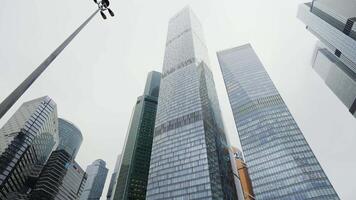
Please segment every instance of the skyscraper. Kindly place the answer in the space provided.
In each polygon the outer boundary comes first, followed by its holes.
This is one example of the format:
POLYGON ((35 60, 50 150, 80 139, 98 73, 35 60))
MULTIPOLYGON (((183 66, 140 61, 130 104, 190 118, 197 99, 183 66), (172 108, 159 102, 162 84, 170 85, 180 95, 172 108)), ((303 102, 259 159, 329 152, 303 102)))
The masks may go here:
POLYGON ((279 199, 307 199, 334 200, 339 198, 317 160, 298 126, 260 61, 251 46, 248 44, 242 46, 222 51, 217 53, 219 62, 225 83, 242 147, 251 178, 256 199, 262 200, 279 199))
POLYGON ((64 150, 71 155, 71 157, 73 160, 76 156, 81 145, 83 138, 81 133, 79 129, 72 123, 64 119, 60 118, 58 118, 59 134, 59 143, 57 149, 58 150, 62 149, 64 150))
POLYGON ((9 193, 27 192, 26 184, 33 171, 36 171, 38 166, 44 165, 56 143, 58 140, 58 126, 56 105, 53 100, 46 96, 24 103, 0 130, 0 199, 6 199, 9 193))
POLYGON ((82 168, 74 161, 74 159, 80 147, 83 138, 78 128, 73 124, 66 120, 58 118, 59 132, 59 141, 56 150, 52 152, 50 157, 41 171, 41 173, 33 178, 35 183, 29 197, 34 200, 60 199, 67 200, 77 200, 83 191, 86 180, 86 175, 82 168))
POLYGON ((73 200, 77 200, 81 195, 84 189, 84 185, 86 180, 86 175, 84 171, 76 162, 72 160, 72 155, 63 149, 59 150, 53 151, 42 171, 30 196, 32 200, 46 200, 50 199, 73 200))
POLYGON ((148 75, 145 88, 144 95, 139 97, 138 98, 135 104, 128 130, 124 146, 118 172, 116 184, 113 197, 114 200, 129 199, 146 199, 147 182, 150 163, 151 152, 157 106, 161 76, 159 72, 152 71, 148 75))
POLYGON ((232 170, 227 147, 227 142, 223 126, 212 74, 208 66, 209 62, 207 48, 204 42, 202 26, 188 6, 170 19, 163 68, 152 149, 146 199, 220 199, 237 199, 233 177, 231 177, 232 170))
POLYGON ((234 156, 235 161, 238 175, 242 189, 244 198, 246 200, 253 200, 255 199, 254 196, 252 184, 248 171, 246 163, 244 161, 241 151, 235 147, 231 147, 230 151, 231 150, 234 156))
POLYGON ((84 188, 84 190, 80 198, 80 200, 99 200, 102 194, 103 189, 107 175, 108 171, 105 161, 104 161, 100 159, 96 159, 92 164, 88 166, 86 170, 87 178, 84 188))
POLYGON ((106 195, 107 199, 107 200, 111 200, 114 192, 115 191, 114 188, 116 187, 117 177, 118 171, 120 166, 121 154, 119 154, 117 158, 116 162, 111 178, 110 183, 108 188, 107 197, 106 195))
POLYGON ((326 84, 348 109, 351 114, 356 118, 356 24, 356 1, 352 0, 319 0, 309 3, 301 4, 298 11, 298 18, 304 22, 307 26, 307 29, 317 37, 322 44, 317 45, 316 51, 313 60, 313 67, 326 84))

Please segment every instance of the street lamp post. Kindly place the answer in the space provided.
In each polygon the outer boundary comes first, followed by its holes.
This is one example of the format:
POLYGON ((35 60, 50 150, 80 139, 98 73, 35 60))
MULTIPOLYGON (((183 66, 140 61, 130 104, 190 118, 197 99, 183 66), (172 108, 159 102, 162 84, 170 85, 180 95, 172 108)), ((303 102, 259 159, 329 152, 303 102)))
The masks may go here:
POLYGON ((114 14, 108 6, 110 4, 108 0, 103 0, 99 1, 95 0, 93 1, 98 5, 98 9, 93 12, 71 35, 59 46, 32 72, 6 99, 0 104, 0 120, 4 115, 16 102, 23 94, 32 84, 43 72, 52 62, 76 36, 89 22, 96 14, 100 11, 102 18, 106 19, 105 11, 108 11, 111 16, 114 16, 114 14))

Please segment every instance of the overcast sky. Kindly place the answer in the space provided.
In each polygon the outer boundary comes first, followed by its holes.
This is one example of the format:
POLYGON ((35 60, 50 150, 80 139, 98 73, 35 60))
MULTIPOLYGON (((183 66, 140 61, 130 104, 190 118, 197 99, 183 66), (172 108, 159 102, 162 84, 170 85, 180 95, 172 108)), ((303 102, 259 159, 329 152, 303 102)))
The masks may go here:
MULTIPOLYGON (((59 116, 75 123, 82 131, 84 140, 76 159, 84 169, 96 159, 100 158, 106 161, 109 172, 102 200, 106 195, 108 184, 117 156, 122 150, 132 109, 137 97, 142 94, 147 73, 152 70, 161 71, 169 18, 185 6, 189 4, 203 24, 219 98, 228 135, 232 144, 239 146, 236 130, 216 57, 216 51, 241 45, 251 43, 280 92, 333 185, 342 199, 351 200, 356 199, 355 185, 356 175, 356 121, 343 105, 311 68, 311 58, 317 40, 296 17, 298 5, 304 1, 298 0, 174 0, 112 0, 112 8, 117 16, 104 21, 98 15, 63 52, 0 121, 1 127, 23 102, 45 95, 51 96, 57 104, 59 116)), ((37 0, 2 0, 0 8, 0 100, 2 100, 33 70, 87 17, 95 10, 95 4, 88 0, 63 0, 59 1, 37 0)))

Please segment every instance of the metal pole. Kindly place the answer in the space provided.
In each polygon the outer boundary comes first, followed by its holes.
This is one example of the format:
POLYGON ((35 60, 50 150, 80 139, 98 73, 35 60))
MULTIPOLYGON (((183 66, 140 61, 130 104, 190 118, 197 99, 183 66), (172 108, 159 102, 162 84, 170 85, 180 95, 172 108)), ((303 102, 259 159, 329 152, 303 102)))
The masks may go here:
POLYGON ((0 120, 4 115, 16 102, 23 94, 32 84, 42 73, 51 63, 63 50, 75 37, 88 23, 98 12, 100 9, 99 7, 95 12, 70 35, 65 41, 46 58, 28 77, 0 104, 0 120))
POLYGON ((311 13, 313 10, 315 0, 312 0, 310 10, 311 13))

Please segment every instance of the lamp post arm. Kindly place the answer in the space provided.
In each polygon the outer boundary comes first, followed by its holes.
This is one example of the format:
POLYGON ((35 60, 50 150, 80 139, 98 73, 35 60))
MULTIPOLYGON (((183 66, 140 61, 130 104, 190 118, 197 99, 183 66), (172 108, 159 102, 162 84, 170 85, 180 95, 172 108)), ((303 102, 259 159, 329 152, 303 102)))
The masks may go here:
POLYGON ((32 84, 43 72, 52 62, 76 36, 89 22, 98 12, 100 9, 98 8, 94 13, 89 16, 72 34, 59 46, 37 67, 16 89, 5 99, 1 102, 0 107, 0 120, 4 115, 16 102, 23 94, 32 84))

